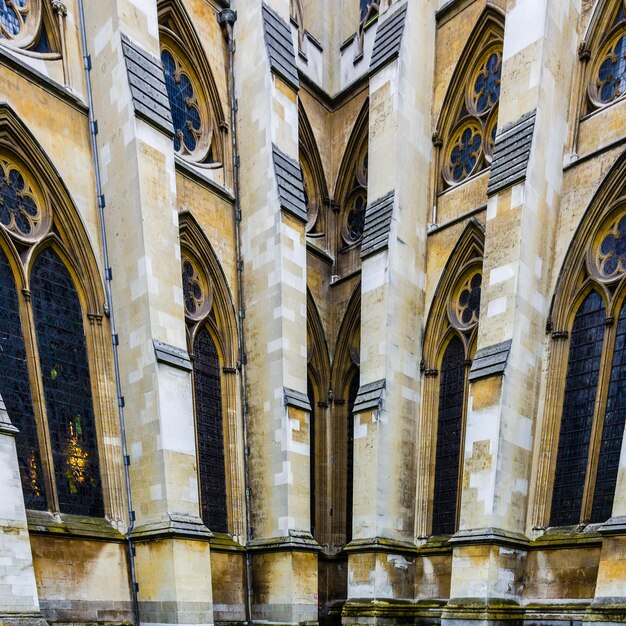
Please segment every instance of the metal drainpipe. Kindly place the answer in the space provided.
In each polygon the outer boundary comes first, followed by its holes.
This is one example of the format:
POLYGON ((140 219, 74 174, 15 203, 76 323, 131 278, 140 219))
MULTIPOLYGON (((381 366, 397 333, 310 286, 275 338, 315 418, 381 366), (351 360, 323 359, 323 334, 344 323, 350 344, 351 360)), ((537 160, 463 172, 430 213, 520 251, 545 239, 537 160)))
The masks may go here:
MULTIPOLYGON (((240 192, 240 161, 237 137, 237 122, 236 117, 238 106, 235 87, 235 68, 234 59, 236 46, 233 35, 233 28, 237 18, 237 12, 231 9, 224 9, 218 15, 218 21, 225 33, 228 40, 229 56, 229 84, 231 119, 232 165, 233 170, 234 212, 236 236, 236 256, 239 305, 238 324, 240 369, 241 375, 241 396, 244 454, 244 470, 246 513, 246 545, 251 540, 253 530, 251 520, 249 464, 249 456, 246 384, 246 358, 243 322, 245 315, 243 279, 243 263, 241 249, 241 211, 239 202, 240 192)), ((251 557, 247 548, 245 554, 246 565, 245 569, 246 599, 245 609, 247 623, 252 624, 252 584, 251 557)))
POLYGON ((114 368, 118 406, 118 412, 125 473, 125 481, 129 521, 126 534, 129 562, 133 608, 136 626, 141 626, 138 601, 138 586, 136 577, 135 558, 135 552, 132 541, 132 534, 135 518, 130 487, 129 458, 127 451, 126 432, 124 414, 124 398, 122 394, 118 347, 119 342, 116 330, 111 284, 112 280, 112 272, 109 264, 108 245, 104 211, 105 205, 105 200, 102 187, 97 139, 98 127, 94 116, 92 87, 90 75, 91 69, 91 59, 88 51, 83 0, 78 0, 81 37, 88 102, 88 107, 93 163, 98 204, 103 253, 103 259, 106 297, 105 308, 108 308, 112 339, 114 368))

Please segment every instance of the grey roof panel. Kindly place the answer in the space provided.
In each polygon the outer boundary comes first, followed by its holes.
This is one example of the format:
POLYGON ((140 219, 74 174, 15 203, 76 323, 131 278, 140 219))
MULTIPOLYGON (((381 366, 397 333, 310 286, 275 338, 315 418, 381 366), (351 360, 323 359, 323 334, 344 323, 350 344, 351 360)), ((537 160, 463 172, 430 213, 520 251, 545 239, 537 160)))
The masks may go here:
POLYGON ((533 110, 499 131, 496 139, 488 186, 488 196, 496 193, 515 183, 525 179, 528 165, 534 132, 534 126, 537 112, 533 110))
POLYGON ((297 90, 299 87, 299 80, 295 54, 290 26, 272 9, 264 3, 262 7, 265 41, 269 58, 271 70, 280 76, 297 90))
POLYGON ((473 360, 469 375, 469 380, 471 381, 496 375, 503 375, 506 367, 511 346, 511 339, 501 343, 478 350, 473 360))
POLYGON ((192 369, 191 361, 188 353, 185 349, 181 349, 161 341, 154 339, 153 342, 156 359, 158 361, 186 371, 191 371, 192 369))
POLYGON ((395 58, 399 55, 404 28, 407 9, 406 2, 402 7, 395 11, 393 14, 379 22, 378 29, 376 35, 372 57, 370 64, 370 73, 375 72, 395 58))
POLYGON ((395 192, 392 191, 387 195, 372 202, 367 208, 363 238, 361 245, 361 258, 364 258, 372 254, 388 247, 388 242, 393 212, 393 207, 395 192))
POLYGON ((273 144, 273 158, 278 187, 281 208, 304 222, 308 221, 302 172, 298 163, 283 153, 273 144))
POLYGON ((292 389, 284 387, 283 389, 284 405, 290 406, 311 412, 311 407, 310 402, 307 395, 292 389))
POLYGON ((371 383, 361 386, 356 397, 353 409, 353 413, 363 412, 371 409, 377 410, 381 408, 383 399, 383 394, 386 384, 385 378, 371 383))
POLYGON ((122 33, 122 51, 124 56, 135 113, 168 134, 172 136, 174 132, 169 102, 161 60, 143 50, 122 33))

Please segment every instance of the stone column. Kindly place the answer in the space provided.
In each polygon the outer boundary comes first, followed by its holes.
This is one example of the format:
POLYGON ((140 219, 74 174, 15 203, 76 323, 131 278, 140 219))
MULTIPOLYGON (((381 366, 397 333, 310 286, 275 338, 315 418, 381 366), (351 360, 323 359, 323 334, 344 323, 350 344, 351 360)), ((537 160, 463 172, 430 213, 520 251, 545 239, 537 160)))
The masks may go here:
POLYGON ((421 340, 418 328, 424 313, 425 253, 428 210, 429 163, 431 156, 431 106, 434 59, 435 2, 424 1, 398 2, 380 16, 370 75, 368 210, 362 244, 361 387, 355 403, 353 540, 348 547, 348 600, 343 613, 343 623, 376 623, 382 619, 409 619, 413 609, 415 569, 414 519, 416 418, 419 413, 421 340), (382 42, 395 42, 390 48, 382 42))
POLYGON ((184 623, 213 624, 209 533, 200 520, 190 362, 186 352, 178 222, 171 120, 160 59, 156 1, 112 0, 108 2, 85 2, 88 46, 91 55, 94 108, 99 127, 98 137, 113 283, 113 304, 118 325, 122 386, 125 399, 132 493, 136 518, 134 531, 141 622, 155 624, 184 623), (132 85, 127 67, 134 67, 132 85))
POLYGON ((41 616, 28 528, 15 440, 17 430, 11 423, 3 401, 0 396, 0 483, 3 487, 0 502, 0 623, 4 626, 47 626, 47 622, 41 616))
POLYGON ((249 424, 251 509, 253 530, 249 548, 252 553, 252 619, 291 624, 317 620, 317 545, 310 534, 309 466, 310 462, 309 407, 307 394, 306 253, 305 231, 306 213, 301 176, 298 164, 298 80, 287 0, 273 0, 268 3, 237 1, 238 18, 235 27, 237 49, 235 61, 238 102, 238 133, 241 162, 246 165, 241 169, 242 253, 244 260, 245 331, 246 335, 247 419, 249 424))
POLYGON ((467 620, 496 621, 520 617, 523 566, 526 558, 528 493, 541 367, 545 345, 545 324, 550 297, 548 281, 562 179, 562 155, 567 136, 568 107, 576 54, 576 31, 581 3, 568 0, 520 0, 509 2, 506 14, 498 133, 489 183, 482 299, 478 336, 478 348, 471 370, 465 443, 460 530, 450 541, 454 545, 450 601, 443 613, 444 622, 467 620))

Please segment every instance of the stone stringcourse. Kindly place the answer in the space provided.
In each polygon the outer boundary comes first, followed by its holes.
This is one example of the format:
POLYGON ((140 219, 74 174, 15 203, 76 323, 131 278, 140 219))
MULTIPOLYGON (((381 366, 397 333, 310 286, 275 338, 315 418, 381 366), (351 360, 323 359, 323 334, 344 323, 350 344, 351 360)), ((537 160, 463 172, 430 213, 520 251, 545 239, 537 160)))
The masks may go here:
POLYGON ((273 10, 265 4, 263 4, 263 17, 265 42, 270 62, 270 66, 271 70, 282 78, 295 89, 299 90, 299 80, 294 47, 290 29, 288 24, 273 10))
POLYGON ((302 172, 299 164, 281 151, 273 144, 273 158, 278 187, 281 208, 295 217, 305 222, 307 221, 307 213, 302 172))
POLYGON ((393 212, 393 208, 395 192, 393 191, 383 197, 371 203, 367 209, 363 238, 361 246, 361 259, 365 258, 375 253, 388 247, 390 230, 393 212))
POLYGON ((161 60, 143 50, 126 36, 122 34, 122 49, 126 65, 127 71, 135 113, 151 124, 171 135, 174 134, 172 118, 161 60))
POLYGON ((536 113, 534 109, 509 125, 505 126, 498 134, 496 138, 488 186, 488 195, 492 195, 520 181, 525 179, 530 156, 531 146, 534 132, 536 113))
POLYGON ((370 67, 370 74, 375 72, 399 56, 400 49, 403 35, 407 10, 407 4, 405 4, 390 16, 380 23, 376 36, 370 67))

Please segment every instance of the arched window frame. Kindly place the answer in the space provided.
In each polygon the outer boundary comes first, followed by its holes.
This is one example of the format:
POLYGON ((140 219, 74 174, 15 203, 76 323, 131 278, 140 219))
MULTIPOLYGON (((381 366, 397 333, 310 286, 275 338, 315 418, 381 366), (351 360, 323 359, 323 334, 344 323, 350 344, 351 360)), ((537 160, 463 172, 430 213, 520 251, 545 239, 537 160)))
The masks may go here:
POLYGON ((488 5, 479 19, 461 55, 460 60, 453 73, 441 110, 433 136, 435 154, 433 160, 435 188, 438 194, 461 185, 486 171, 490 168, 497 127, 499 100, 483 111, 472 110, 469 95, 480 72, 493 53, 499 54, 499 66, 501 72, 504 31, 504 15, 498 8, 488 5), (456 180, 450 169, 451 154, 469 131, 473 139, 478 132, 483 139, 476 151, 476 162, 467 174, 456 180))
MULTIPOLYGON (((239 388, 240 380, 238 365, 238 332, 233 298, 223 271, 215 252, 192 214, 186 211, 179 214, 182 259, 188 258, 192 261, 201 282, 205 287, 209 301, 193 316, 186 314, 188 348, 193 361, 193 349, 196 336, 200 329, 206 328, 215 344, 219 356, 221 377, 222 413, 228 528, 228 534, 241 544, 246 542, 245 494, 243 466, 243 439, 239 388)), ((199 495, 201 487, 198 480, 199 495)))
POLYGON ((11 162, 29 184, 40 211, 41 218, 28 236, 4 225, 0 226, 0 246, 11 267, 15 283, 41 461, 47 497, 47 512, 29 511, 29 518, 34 515, 40 525, 55 521, 49 515, 60 511, 55 482, 38 344, 30 288, 32 270, 40 255, 50 248, 66 269, 77 294, 82 316, 96 437, 96 451, 100 473, 104 515, 120 530, 125 529, 126 521, 123 479, 123 460, 119 452, 119 426, 115 408, 110 330, 103 308, 105 297, 95 258, 85 229, 58 172, 50 162, 36 141, 19 121, 11 109, 6 106, 0 108, 0 159, 11 162))
POLYGON ((626 99, 626 72, 624 76, 625 85, 620 95, 604 101, 598 91, 597 81, 601 65, 606 61, 609 54, 619 40, 626 37, 626 2, 622 0, 600 0, 589 23, 584 40, 579 44, 578 54, 581 66, 581 100, 580 113, 582 117, 593 112, 613 105, 626 99), (619 19, 620 9, 623 13, 623 18, 619 19))
POLYGON ((304 180, 305 193, 307 202, 307 220, 306 231, 307 237, 314 238, 323 238, 326 234, 328 217, 326 213, 328 206, 328 191, 323 167, 316 140, 311 126, 301 101, 299 107, 299 158, 304 180))
POLYGON ((181 147, 176 153, 181 159, 196 167, 209 170, 223 169, 228 159, 227 148, 228 144, 227 137, 229 126, 224 113, 220 96, 206 55, 190 18, 180 0, 163 0, 158 4, 159 32, 161 51, 167 50, 190 82, 194 92, 195 102, 201 121, 201 126, 195 149, 188 149, 181 141, 181 147))
POLYGON ((61 0, 48 1, 44 0, 27 0, 23 9, 17 6, 11 9, 22 25, 18 33, 12 36, 6 29, 0 26, 0 44, 16 51, 23 55, 46 60, 59 60, 64 52, 65 18, 68 10, 61 0))
POLYGON ((339 549, 347 544, 347 538, 351 536, 351 529, 346 528, 346 522, 352 517, 347 508, 347 495, 351 487, 347 483, 347 466, 348 422, 355 417, 349 414, 349 389, 353 378, 360 375, 361 307, 361 283, 356 286, 348 305, 342 321, 335 346, 334 355, 331 371, 331 389, 333 393, 333 401, 331 447, 331 459, 347 460, 339 466, 335 461, 333 469, 334 475, 331 479, 333 487, 333 509, 332 532, 330 545, 339 549))
POLYGON ((312 535, 322 545, 330 545, 330 518, 324 513, 331 509, 329 487, 331 458, 328 446, 328 435, 332 430, 328 412, 329 404, 328 391, 330 387, 330 359, 324 330, 319 313, 312 295, 308 290, 307 297, 307 374, 312 386, 313 397, 309 398, 313 412, 311 435, 313 443, 310 453, 312 468, 311 474, 314 480, 314 505, 311 515, 312 535))
POLYGON ((434 505, 435 471, 439 412, 440 380, 441 364, 448 346, 454 337, 461 339, 465 352, 465 375, 460 448, 456 514, 455 525, 458 529, 462 490, 463 456, 469 385, 468 380, 469 370, 476 348, 478 319, 467 324, 459 323, 453 304, 467 279, 477 273, 482 273, 482 264, 484 244, 484 227, 473 218, 465 228, 447 262, 435 292, 425 328, 422 365, 423 383, 423 395, 418 430, 421 434, 417 456, 418 477, 416 499, 416 536, 423 539, 431 536, 434 505))
POLYGON ((623 182, 626 171, 626 158, 621 158, 605 179, 582 220, 566 255, 554 296, 547 328, 552 341, 549 359, 544 413, 539 426, 540 440, 536 476, 533 480, 534 492, 531 496, 530 522, 534 527, 545 528, 550 525, 554 482, 565 393, 565 383, 569 359, 570 337, 576 315, 585 298, 594 290, 599 294, 604 304, 606 317, 599 376, 580 517, 580 524, 590 523, 599 451, 601 441, 617 331, 617 321, 626 300, 626 272, 610 278, 603 277, 594 262, 593 252, 599 241, 603 228, 615 217, 626 212, 626 198, 623 182))
POLYGON ((357 118, 350 136, 339 171, 335 188, 335 194, 339 207, 339 219, 337 237, 337 251, 342 252, 359 247, 362 239, 367 205, 369 125, 369 100, 366 100, 357 118))

